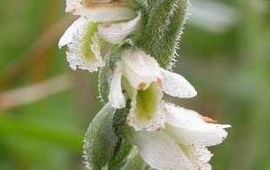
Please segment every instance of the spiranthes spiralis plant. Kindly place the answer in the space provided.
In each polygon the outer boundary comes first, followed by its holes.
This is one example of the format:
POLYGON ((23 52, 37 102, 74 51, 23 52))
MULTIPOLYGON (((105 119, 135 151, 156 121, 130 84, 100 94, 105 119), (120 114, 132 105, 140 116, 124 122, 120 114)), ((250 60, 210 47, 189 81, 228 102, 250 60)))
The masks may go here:
POLYGON ((66 12, 80 16, 66 31, 58 43, 60 48, 66 46, 67 60, 73 70, 82 69, 90 72, 99 71, 98 84, 100 97, 104 106, 90 124, 85 136, 84 155, 86 167, 92 170, 149 170, 153 169, 162 170, 208 170, 212 168, 209 162, 212 156, 206 147, 220 144, 226 138, 227 132, 223 129, 231 127, 227 125, 214 124, 212 119, 204 117, 193 111, 169 103, 162 98, 164 94, 180 98, 190 98, 196 96, 197 92, 193 87, 184 77, 169 70, 179 55, 178 50, 182 33, 187 17, 189 5, 189 0, 66 0, 66 12))

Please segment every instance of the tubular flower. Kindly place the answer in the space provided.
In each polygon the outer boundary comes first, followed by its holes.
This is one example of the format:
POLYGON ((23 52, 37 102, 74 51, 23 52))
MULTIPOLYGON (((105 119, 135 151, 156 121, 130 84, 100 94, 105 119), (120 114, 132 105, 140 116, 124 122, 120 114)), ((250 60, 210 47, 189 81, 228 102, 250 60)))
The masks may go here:
POLYGON ((132 136, 130 141, 136 146, 137 146, 141 157, 153 168, 160 170, 211 170, 210 160, 213 155, 211 153, 206 147, 216 145, 222 143, 227 136, 227 132, 223 129, 231 127, 228 125, 224 125, 208 123, 205 121, 204 117, 193 111, 189 110, 169 104, 164 104, 163 107, 164 114, 166 115, 166 121, 165 128, 159 131, 152 132, 142 131, 138 131, 132 136))
POLYGON ((165 115, 162 111, 162 100, 163 92, 173 97, 186 98, 190 98, 196 96, 197 92, 185 78, 178 74, 162 69, 155 59, 141 51, 137 50, 128 50, 123 53, 119 62, 116 68, 112 79, 109 97, 109 101, 114 108, 124 108, 126 104, 126 99, 122 91, 122 84, 129 98, 131 98, 131 106, 130 113, 127 119, 128 124, 132 126, 137 130, 145 129, 150 131, 158 129, 164 126, 165 115))
POLYGON ((135 11, 128 7, 128 4, 121 1, 116 1, 112 2, 108 0, 99 1, 81 0, 67 0, 66 7, 66 12, 69 12, 75 15, 80 15, 80 18, 75 21, 67 30, 61 38, 59 42, 59 48, 62 48, 63 46, 67 46, 67 50, 66 55, 71 68, 74 70, 78 68, 92 72, 97 71, 99 67, 103 67, 105 63, 103 59, 107 52, 110 48, 112 44, 116 44, 120 43, 129 35, 135 32, 140 26, 141 14, 135 11))

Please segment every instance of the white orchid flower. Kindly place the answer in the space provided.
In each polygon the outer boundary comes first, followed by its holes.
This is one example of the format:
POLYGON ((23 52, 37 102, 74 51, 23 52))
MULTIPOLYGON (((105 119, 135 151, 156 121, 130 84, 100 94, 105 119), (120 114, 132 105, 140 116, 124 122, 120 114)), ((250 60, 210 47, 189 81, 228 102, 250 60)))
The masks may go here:
POLYGON ((164 123, 165 115, 164 115, 161 107, 163 92, 174 97, 185 98, 190 98, 196 96, 197 92, 192 86, 185 78, 178 74, 162 69, 154 58, 146 54, 142 51, 138 50, 127 50, 122 54, 121 59, 115 71, 112 79, 110 91, 109 96, 109 101, 113 107, 120 109, 125 107, 126 101, 124 94, 122 92, 122 76, 125 77, 123 81, 129 83, 124 83, 124 87, 132 101, 131 106, 130 113, 128 117, 128 121, 129 125, 133 126, 137 130, 146 129, 151 131, 163 127, 164 123))
POLYGON ((98 68, 104 66, 103 58, 101 49, 103 44, 96 32, 97 32, 97 25, 94 23, 88 22, 88 20, 84 18, 80 18, 74 22, 67 30, 61 38, 59 42, 59 47, 62 48, 63 46, 67 46, 67 53, 66 51, 67 59, 68 63, 69 61, 70 67, 74 70, 78 69, 77 68, 90 71, 90 72, 97 71, 98 68))
MULTIPOLYGON (((109 10, 112 14, 102 13, 98 14, 94 12, 91 13, 95 18, 91 18, 89 12, 89 17, 81 17, 74 22, 67 30, 61 38, 59 42, 59 48, 62 48, 63 46, 67 46, 67 59, 70 64, 70 67, 74 70, 78 69, 77 68, 90 71, 90 72, 97 71, 99 67, 103 67, 105 63, 104 62, 103 58, 111 45, 109 44, 116 44, 120 43, 129 35, 135 32, 139 28, 141 19, 141 14, 137 12, 137 16, 131 20, 126 22, 114 23, 112 22, 118 21, 119 18, 110 18, 113 13, 118 10, 117 6, 105 7, 97 5, 94 10, 101 8, 106 8, 103 10, 109 10), (114 10, 110 9, 113 8, 114 10)), ((82 8, 86 11, 86 7, 82 7, 82 1, 70 0, 67 3, 67 9, 69 10, 77 8, 78 10, 82 8)), ((105 1, 101 1, 103 5, 105 1)))
POLYGON ((66 9, 65 11, 74 15, 77 15, 85 17, 93 21, 103 22, 114 21, 129 20, 135 17, 136 16, 136 12, 132 9, 129 6, 128 2, 123 0, 66 0, 66 9))
POLYGON ((224 125, 208 123, 205 121, 204 117, 193 111, 178 107, 171 104, 163 104, 164 110, 166 117, 166 123, 165 128, 159 131, 152 132, 142 131, 136 131, 130 140, 139 149, 140 155, 151 167, 158 170, 211 170, 210 160, 213 155, 211 153, 206 147, 220 144, 227 136, 227 132, 223 129, 231 127, 228 125, 224 125))

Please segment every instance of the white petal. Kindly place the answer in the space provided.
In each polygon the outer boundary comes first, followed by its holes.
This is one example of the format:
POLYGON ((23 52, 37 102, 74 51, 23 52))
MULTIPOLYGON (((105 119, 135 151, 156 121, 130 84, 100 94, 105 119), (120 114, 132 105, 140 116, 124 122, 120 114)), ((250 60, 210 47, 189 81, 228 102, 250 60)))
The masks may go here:
POLYGON ((147 163, 153 168, 159 170, 194 170, 193 166, 181 148, 174 142, 172 138, 171 138, 165 133, 161 131, 157 132, 137 132, 131 140, 131 141, 134 145, 138 147, 141 156, 145 161, 147 163))
POLYGON ((121 7, 117 8, 106 8, 94 9, 90 9, 84 10, 82 15, 89 19, 89 20, 93 21, 108 22, 115 21, 128 20, 133 18, 136 17, 136 12, 133 10, 129 8, 125 7, 121 7))
POLYGON ((130 50, 126 50, 122 55, 122 59, 124 75, 128 79, 131 86, 135 88, 136 89, 145 89, 153 82, 155 82, 159 80, 161 76, 160 72, 160 68, 156 60, 142 51, 136 50, 138 51, 130 50))
POLYGON ((213 155, 205 146, 197 145, 186 145, 180 144, 178 143, 181 148, 182 148, 184 152, 187 156, 188 158, 191 162, 192 163, 195 170, 211 170, 212 167, 211 166, 209 163, 210 160, 213 155))
POLYGON ((110 90, 109 97, 109 101, 112 107, 119 109, 124 108, 126 105, 126 101, 125 97, 122 92, 121 80, 122 78, 122 73, 120 65, 118 65, 115 70, 112 80, 110 90))
POLYGON ((107 3, 103 2, 95 3, 90 1, 72 0, 67 0, 66 11, 75 15, 79 15, 85 17, 89 20, 93 21, 106 22, 113 21, 128 20, 133 18, 136 17, 136 13, 133 9, 129 8, 128 4, 127 4, 123 2, 115 2, 107 3))
POLYGON ((198 167, 198 169, 203 170, 211 170, 212 168, 210 164, 209 163, 210 160, 213 155, 206 147, 202 146, 195 145, 194 147, 195 149, 196 160, 196 164, 198 167))
POLYGON ((194 111, 189 110, 184 108, 174 106, 173 104, 166 104, 165 108, 166 112, 167 125, 166 126, 166 132, 167 132, 181 143, 184 144, 194 144, 207 146, 211 146, 216 145, 222 143, 225 138, 227 137, 227 132, 223 129, 231 127, 229 126, 231 125, 224 125, 207 123, 202 119, 204 118, 194 111))
POLYGON ((100 25, 98 29, 99 35, 107 41, 113 44, 117 44, 124 40, 128 35, 133 33, 134 32, 139 28, 141 20, 141 13, 138 13, 138 16, 132 20, 124 23, 114 24, 109 24, 111 25, 106 24, 100 25))
POLYGON ((193 87, 184 77, 178 74, 162 69, 163 83, 163 91, 169 95, 174 96, 172 97, 186 98, 190 98, 196 96, 197 94, 196 90, 193 87))
POLYGON ((85 18, 80 18, 76 20, 65 32, 60 39, 58 44, 59 48, 63 48, 62 47, 69 44, 70 43, 72 43, 73 35, 78 32, 80 28, 84 27, 87 21, 85 18))

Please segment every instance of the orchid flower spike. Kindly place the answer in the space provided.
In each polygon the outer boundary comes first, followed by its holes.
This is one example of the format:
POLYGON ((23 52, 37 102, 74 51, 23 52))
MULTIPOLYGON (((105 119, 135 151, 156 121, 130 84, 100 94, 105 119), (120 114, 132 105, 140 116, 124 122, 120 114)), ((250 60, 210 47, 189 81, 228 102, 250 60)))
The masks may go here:
POLYGON ((181 98, 190 98, 196 96, 197 92, 187 80, 183 76, 166 70, 160 67, 156 60, 142 51, 138 50, 127 50, 122 54, 120 63, 118 63, 113 76, 109 96, 109 101, 114 108, 124 108, 126 105, 126 98, 122 92, 122 84, 129 98, 131 98, 131 106, 130 113, 127 119, 128 124, 132 126, 137 130, 145 129, 149 131, 158 129, 164 126, 165 115, 162 109, 162 100, 163 92, 171 96, 181 98))
POLYGON ((217 145, 223 142, 223 141, 227 136, 227 132, 223 129, 229 128, 231 125, 224 125, 208 123, 203 117, 194 111, 179 107, 172 104, 164 104, 164 111, 166 115, 166 123, 165 128, 159 131, 152 132, 142 131, 138 131, 131 137, 130 141, 136 146, 137 146, 141 157, 153 168, 159 170, 211 170, 210 160, 213 155, 206 147, 217 145))
POLYGON ((210 161, 212 154, 207 147, 220 144, 227 136, 225 129, 231 125, 216 124, 212 119, 204 117, 193 111, 163 101, 164 94, 179 98, 190 98, 195 97, 197 93, 193 86, 182 76, 163 68, 169 66, 177 54, 177 50, 188 12, 189 0, 133 0, 66 0, 66 12, 79 17, 65 32, 59 42, 59 48, 66 47, 66 56, 70 66, 73 70, 80 69, 93 72, 104 66, 100 71, 99 78, 99 92, 103 100, 108 102, 95 117, 89 127, 85 137, 84 156, 87 168, 94 170, 105 169, 131 169, 140 169, 142 163, 143 169, 170 170, 211 170, 210 161))
POLYGON ((119 1, 103 0, 67 0, 66 5, 66 12, 81 16, 69 27, 61 38, 59 42, 59 49, 67 45, 67 49, 66 56, 71 68, 75 70, 78 68, 92 72, 97 71, 99 67, 103 67, 105 63, 104 62, 104 57, 110 49, 113 44, 118 44, 122 42, 127 36, 133 33, 140 28, 141 15, 140 12, 137 12, 130 8, 126 2, 119 1))

